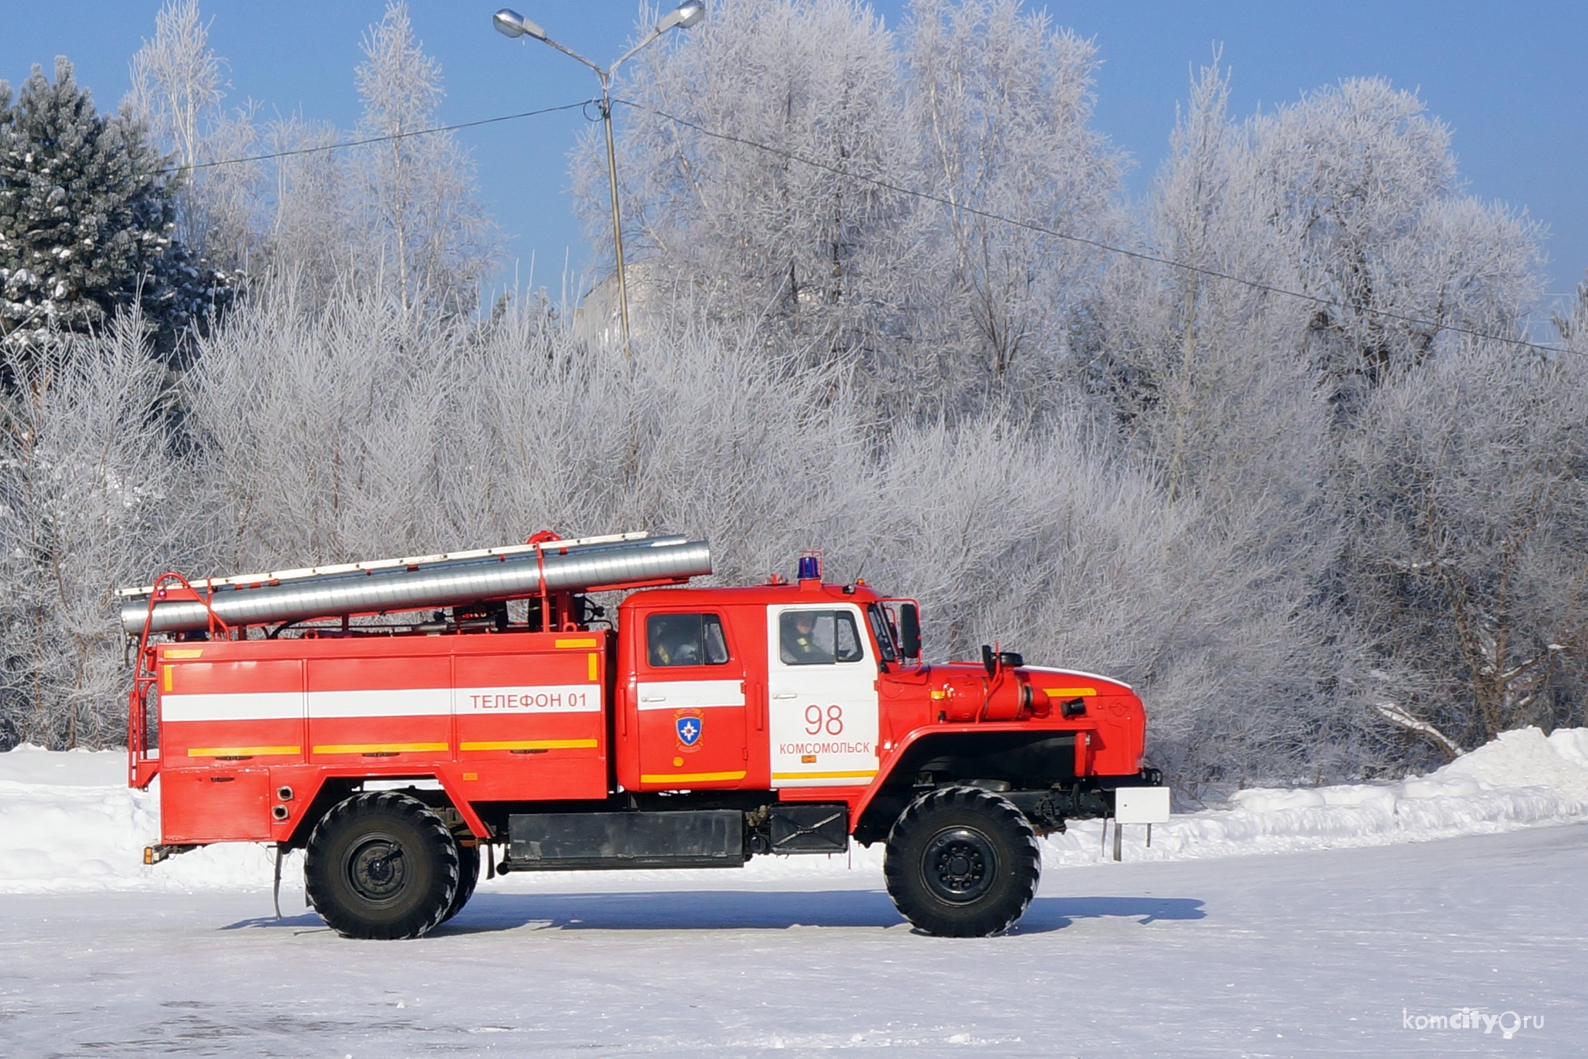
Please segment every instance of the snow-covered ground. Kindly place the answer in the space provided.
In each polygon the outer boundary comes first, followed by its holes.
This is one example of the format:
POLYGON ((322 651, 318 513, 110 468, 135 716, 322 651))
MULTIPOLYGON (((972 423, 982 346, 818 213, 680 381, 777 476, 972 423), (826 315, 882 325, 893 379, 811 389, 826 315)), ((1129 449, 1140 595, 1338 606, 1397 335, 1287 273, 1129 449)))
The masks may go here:
POLYGON ((514 876, 490 881, 455 921, 419 942, 360 943, 334 937, 303 904, 297 872, 288 870, 281 922, 270 913, 268 856, 258 847, 210 848, 147 870, 136 859, 158 828, 152 796, 125 790, 122 755, 18 750, 0 756, 0 1039, 0 1056, 549 1054, 750 1055, 888 1048, 912 1055, 1588 1055, 1588 900, 1588 730, 1508 733, 1431 776, 1390 784, 1239 793, 1228 808, 1178 816, 1143 846, 1144 828, 1129 828, 1123 865, 1102 858, 1096 823, 1046 841, 1044 887, 1018 928, 1005 937, 960 942, 912 934, 882 891, 878 848, 835 858, 759 859, 742 871, 514 876))

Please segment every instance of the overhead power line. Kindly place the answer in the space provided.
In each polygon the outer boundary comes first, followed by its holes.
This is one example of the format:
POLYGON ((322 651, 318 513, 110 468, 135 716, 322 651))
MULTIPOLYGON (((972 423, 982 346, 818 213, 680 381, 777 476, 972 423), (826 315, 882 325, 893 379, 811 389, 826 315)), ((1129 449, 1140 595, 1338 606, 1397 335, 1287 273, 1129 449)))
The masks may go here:
MULTIPOLYGON (((795 152, 735 135, 710 129, 692 121, 637 102, 615 98, 614 102, 653 114, 709 137, 746 146, 837 175, 980 217, 1106 252, 1242 285, 1255 290, 1300 300, 1319 306, 1345 311, 1357 308, 1327 297, 1300 292, 1210 268, 1065 232, 954 201, 946 197, 849 171, 839 166, 802 156, 795 152)), ((1381 309, 1359 308, 1370 315, 1423 327, 1452 332, 1554 354, 1569 354, 1577 351, 1494 334, 1381 309)))
POLYGON ((344 148, 362 146, 475 127, 586 107, 597 100, 587 99, 562 105, 442 126, 438 126, 308 147, 164 168, 155 172, 159 174, 187 172, 224 166, 326 152, 344 148))

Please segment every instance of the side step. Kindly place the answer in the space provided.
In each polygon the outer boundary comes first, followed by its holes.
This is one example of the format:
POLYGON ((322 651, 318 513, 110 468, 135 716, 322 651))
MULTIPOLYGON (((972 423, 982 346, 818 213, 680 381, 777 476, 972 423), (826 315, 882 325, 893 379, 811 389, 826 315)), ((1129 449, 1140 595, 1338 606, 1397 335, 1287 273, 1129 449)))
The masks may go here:
POLYGON ((497 872, 610 869, 693 868, 739 868, 748 858, 744 848, 744 813, 739 810, 712 810, 513 814, 509 818, 509 857, 497 865, 497 872))

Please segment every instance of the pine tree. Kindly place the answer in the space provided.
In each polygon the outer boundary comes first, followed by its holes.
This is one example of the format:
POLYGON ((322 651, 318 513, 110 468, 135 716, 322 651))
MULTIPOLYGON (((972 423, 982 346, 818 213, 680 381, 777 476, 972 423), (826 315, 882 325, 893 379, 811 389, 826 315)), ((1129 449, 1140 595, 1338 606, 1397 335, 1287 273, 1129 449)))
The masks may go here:
POLYGON ((170 163, 150 145, 144 126, 126 113, 109 117, 98 114, 90 93, 76 84, 70 62, 58 56, 53 85, 36 64, 13 104, 10 86, 0 81, 0 346, 26 358, 52 333, 100 330, 117 311, 138 304, 158 335, 158 347, 169 352, 183 327, 212 304, 206 280, 174 237, 174 194, 180 186, 180 174, 165 171, 170 163))

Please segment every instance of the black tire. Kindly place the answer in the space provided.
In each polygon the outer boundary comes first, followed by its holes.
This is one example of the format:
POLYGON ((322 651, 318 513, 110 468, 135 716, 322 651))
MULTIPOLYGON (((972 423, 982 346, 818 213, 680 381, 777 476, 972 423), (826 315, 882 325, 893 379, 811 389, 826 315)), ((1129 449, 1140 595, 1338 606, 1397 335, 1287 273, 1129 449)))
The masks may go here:
POLYGON ((1036 892, 1040 877, 1040 853, 1033 828, 1018 808, 1002 797, 975 787, 949 787, 925 794, 908 806, 894 824, 887 839, 884 868, 887 890, 901 913, 918 928, 933 935, 953 937, 981 937, 1007 929, 1023 914, 1036 892))
POLYGON ((441 922, 445 923, 459 913, 473 895, 480 877, 481 859, 480 846, 471 838, 466 838, 467 845, 458 843, 459 877, 453 899, 441 922))
POLYGON ((458 847, 442 820, 420 801, 392 791, 358 794, 339 803, 317 822, 308 839, 305 861, 305 880, 308 899, 327 924, 343 936, 364 939, 402 939, 422 936, 441 922, 451 907, 460 881, 458 847))

